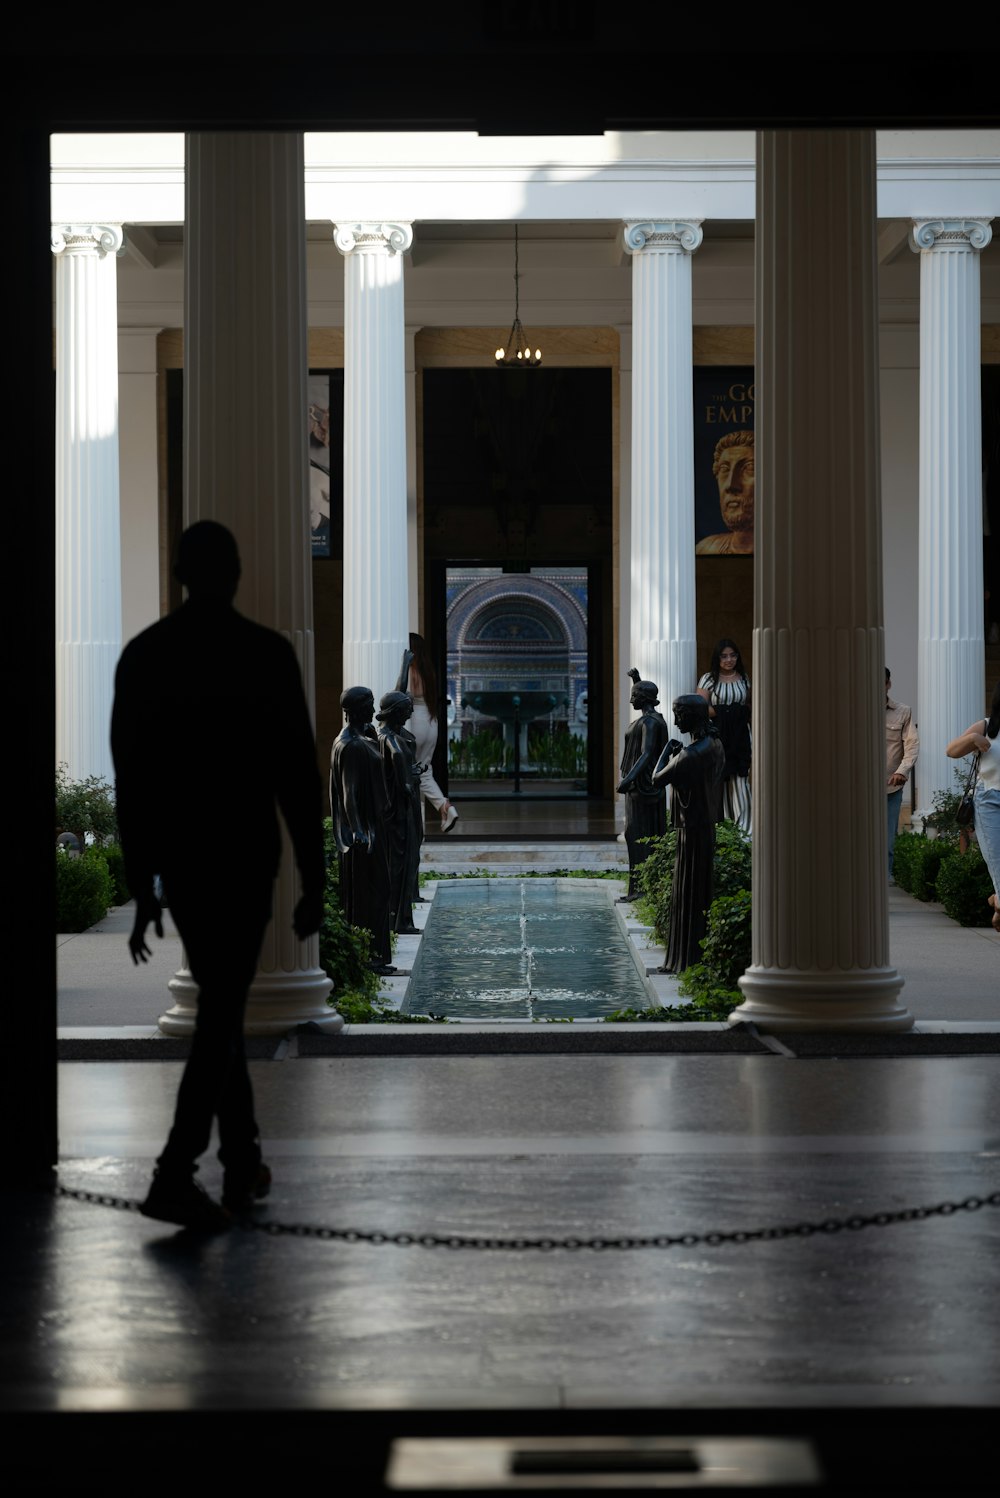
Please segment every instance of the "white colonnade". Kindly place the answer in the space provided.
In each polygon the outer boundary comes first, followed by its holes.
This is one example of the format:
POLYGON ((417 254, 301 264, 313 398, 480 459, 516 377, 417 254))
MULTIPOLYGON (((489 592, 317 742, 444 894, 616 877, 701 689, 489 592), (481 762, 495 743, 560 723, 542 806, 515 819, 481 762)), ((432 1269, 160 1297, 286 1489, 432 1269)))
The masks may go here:
POLYGON ((116 259, 124 244, 121 224, 54 224, 50 243, 56 258, 56 694, 56 758, 75 780, 96 775, 114 783, 109 734, 115 669, 121 649, 122 630, 118 418, 118 321, 116 259))
POLYGON ((902 981, 889 963, 886 848, 881 526, 879 489, 875 151, 874 131, 761 131, 757 156, 756 440, 757 452, 753 733, 754 742, 753 961, 740 983, 746 999, 733 1016, 770 1030, 899 1030, 913 1025, 898 996, 902 981))
POLYGON ((345 261, 343 687, 368 686, 377 700, 395 686, 409 634, 409 596, 406 435, 407 429, 403 256, 412 244, 412 229, 409 223, 337 223, 333 238, 345 261))
POLYGON ((919 576, 918 674, 920 753, 917 767, 918 817, 932 811, 935 791, 955 789, 954 766, 944 754, 945 745, 983 712, 985 661, 984 636, 980 315, 980 253, 991 240, 990 220, 985 218, 915 219, 910 243, 920 258, 919 576))
POLYGON ((622 665, 637 667, 641 677, 657 684, 663 715, 672 723, 670 704, 677 695, 694 691, 697 680, 694 505, 694 431, 692 373, 692 296, 691 257, 703 240, 700 221, 628 222, 624 230, 624 246, 632 256, 632 375, 630 659, 622 665))
MULTIPOLYGON (((185 525, 207 518, 224 523, 237 537, 244 573, 236 603, 241 612, 287 636, 294 648, 313 710, 314 658, 307 438, 307 354, 303 142, 299 133, 215 133, 189 134, 186 155, 185 308, 185 525)), ((318 964, 318 937, 299 942, 291 927, 300 881, 286 833, 271 922, 247 1005, 246 1032, 278 1035, 305 1021, 336 1029, 343 1023, 325 1003, 332 984, 318 964)), ((189 972, 182 971, 169 984, 176 1004, 160 1021, 160 1029, 171 1036, 192 1032, 198 991, 189 972)), ((233 877, 239 879, 239 840, 255 831, 241 826, 239 807, 233 807, 233 877)))

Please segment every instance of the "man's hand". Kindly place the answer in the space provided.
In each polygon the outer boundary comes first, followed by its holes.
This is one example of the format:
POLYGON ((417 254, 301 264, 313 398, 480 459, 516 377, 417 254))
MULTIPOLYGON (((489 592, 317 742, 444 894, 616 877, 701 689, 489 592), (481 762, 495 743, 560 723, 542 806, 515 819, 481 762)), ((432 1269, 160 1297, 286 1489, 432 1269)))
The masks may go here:
POLYGON ((146 963, 152 952, 145 940, 147 928, 152 923, 158 938, 163 939, 162 907, 158 899, 151 892, 141 897, 137 897, 134 922, 128 945, 134 964, 146 963))
POLYGON ((313 894, 304 894, 297 903, 293 918, 293 926, 295 933, 300 940, 304 940, 318 931, 322 920, 323 912, 323 895, 321 891, 313 894))
POLYGON ((895 771, 888 779, 888 785, 894 789, 906 783, 906 776, 895 771))

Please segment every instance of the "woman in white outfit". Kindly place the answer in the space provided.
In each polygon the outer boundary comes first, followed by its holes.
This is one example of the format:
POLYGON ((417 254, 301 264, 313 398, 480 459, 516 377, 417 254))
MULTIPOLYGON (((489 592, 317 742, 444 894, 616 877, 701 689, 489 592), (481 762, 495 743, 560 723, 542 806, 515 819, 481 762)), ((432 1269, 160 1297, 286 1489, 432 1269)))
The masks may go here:
POLYGON ((717 730, 725 751, 722 805, 722 817, 736 823, 749 835, 752 823, 750 778, 751 762, 751 732, 750 728, 751 688, 739 649, 733 640, 724 637, 716 646, 712 656, 710 670, 701 677, 696 690, 709 704, 709 714, 717 730))
POLYGON ((438 724, 435 709, 437 705, 437 685, 433 664, 426 643, 418 633, 409 634, 409 650, 405 651, 397 690, 408 692, 413 702, 414 710, 408 726, 416 741, 416 755, 420 776, 421 795, 440 813, 442 832, 448 832, 458 819, 458 812, 447 799, 433 776, 432 761, 438 739, 438 724))
POLYGON ((988 868, 994 892, 988 899, 993 910, 992 923, 995 930, 1000 931, 1000 679, 993 692, 989 719, 976 720, 967 730, 947 745, 946 754, 955 760, 970 754, 978 754, 978 773, 974 802, 974 812, 976 837, 988 868))

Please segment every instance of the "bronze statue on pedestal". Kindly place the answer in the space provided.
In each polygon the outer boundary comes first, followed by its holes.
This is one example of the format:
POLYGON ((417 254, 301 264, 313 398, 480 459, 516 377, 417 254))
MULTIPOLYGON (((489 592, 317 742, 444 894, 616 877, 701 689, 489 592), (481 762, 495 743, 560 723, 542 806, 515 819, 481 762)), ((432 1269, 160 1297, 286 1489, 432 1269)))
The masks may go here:
POLYGON ((391 973, 390 920, 390 877, 386 820, 388 802, 379 744, 373 726, 374 698, 370 688, 360 686, 347 689, 340 698, 346 722, 331 751, 330 796, 333 831, 339 855, 339 892, 344 915, 351 924, 368 930, 371 936, 371 965, 377 973, 391 973))
POLYGON ((412 902, 417 893, 421 842, 423 830, 420 803, 420 780, 416 767, 416 740, 405 725, 413 713, 413 701, 406 692, 392 691, 382 696, 380 703, 378 735, 388 800, 386 822, 390 876, 390 917, 392 929, 401 934, 417 934, 418 930, 413 921, 412 902))
POLYGON ((658 689, 654 683, 640 679, 638 670, 634 667, 627 673, 634 683, 630 698, 631 704, 641 715, 626 731, 618 793, 626 796, 625 838, 629 856, 629 879, 627 892, 617 903, 632 903, 638 894, 636 872, 651 850, 640 839, 663 835, 666 829, 666 799, 663 789, 653 785, 652 773, 669 738, 669 730, 663 717, 655 709, 659 701, 658 689))
POLYGON ((679 696, 673 703, 674 723, 679 732, 690 734, 693 742, 687 747, 674 738, 666 745, 652 774, 653 784, 661 789, 671 786, 672 825, 678 830, 670 905, 669 941, 660 973, 677 973, 701 959, 701 941, 705 934, 708 908, 712 899, 715 838, 721 798, 725 751, 709 719, 709 704, 698 694, 679 696))

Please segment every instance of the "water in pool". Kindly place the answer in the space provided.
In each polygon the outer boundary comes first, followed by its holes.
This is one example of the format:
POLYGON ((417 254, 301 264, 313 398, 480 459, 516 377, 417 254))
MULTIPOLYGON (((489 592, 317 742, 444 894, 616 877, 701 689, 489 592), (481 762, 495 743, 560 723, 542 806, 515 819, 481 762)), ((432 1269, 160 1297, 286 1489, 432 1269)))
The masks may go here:
POLYGON ((474 1018, 534 1020, 598 1017, 621 1007, 644 1007, 647 1002, 644 986, 622 934, 607 889, 588 887, 577 880, 462 880, 438 886, 403 1009, 404 1013, 474 1018))

